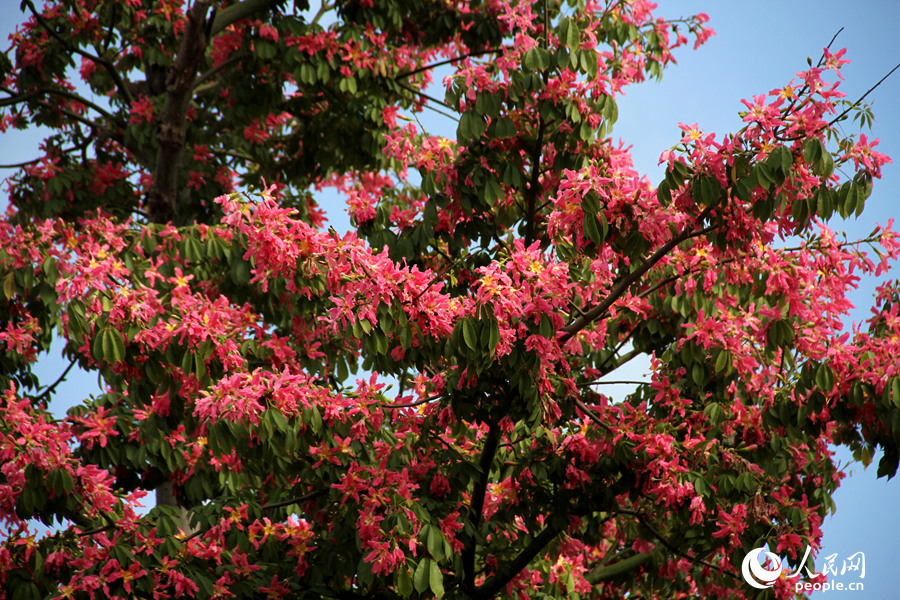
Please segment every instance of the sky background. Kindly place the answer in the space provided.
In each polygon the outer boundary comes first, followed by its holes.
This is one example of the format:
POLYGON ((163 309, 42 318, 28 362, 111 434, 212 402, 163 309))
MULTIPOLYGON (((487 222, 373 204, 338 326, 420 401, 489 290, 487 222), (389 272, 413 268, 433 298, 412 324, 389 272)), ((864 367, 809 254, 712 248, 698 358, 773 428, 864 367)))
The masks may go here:
MULTIPOLYGON (((739 101, 786 85, 806 64, 807 56, 816 61, 832 37, 843 28, 831 49, 847 48, 852 63, 844 67, 842 90, 852 99, 858 98, 900 62, 897 26, 900 22, 900 3, 896 0, 846 0, 661 1, 657 14, 670 19, 705 11, 717 35, 695 53, 686 48, 676 55, 680 63, 666 71, 662 82, 629 87, 619 102, 619 120, 612 134, 632 146, 636 168, 657 183, 661 178, 660 153, 678 142, 682 134, 676 125, 697 123, 704 132, 717 134, 718 138, 743 126, 737 112, 745 108, 739 101)), ((865 591, 838 591, 813 593, 813 598, 880 599, 896 597, 900 576, 895 557, 900 526, 900 480, 888 481, 874 477, 876 462, 866 470, 855 464, 835 497, 838 511, 824 522, 824 548, 815 564, 821 569, 823 558, 834 554, 838 573, 845 558, 857 552, 866 553, 865 579, 845 575, 832 578, 836 583, 864 582, 865 591)), ((860 220, 832 220, 831 227, 846 230, 850 238, 866 236, 876 224, 899 217, 900 166, 886 165, 860 220)), ((877 118, 870 136, 882 139, 877 149, 900 160, 900 71, 868 96, 877 118)), ((39 132, 14 132, 0 136, 0 165, 36 158, 39 132)), ((97 378, 80 372, 72 375, 57 395, 59 411, 98 391, 97 378)), ((10 47, 6 37, 22 19, 17 0, 0 0, 0 41, 4 50, 10 47)), ((865 280, 852 298, 858 308, 850 317, 857 321, 867 318, 875 283, 865 280)), ((42 381, 51 382, 66 368, 55 350, 37 368, 42 381)), ((321 197, 333 225, 341 231, 349 226, 341 204, 333 195, 321 197)), ((453 136, 456 127, 425 115, 421 120, 430 133, 453 136)), ((0 205, 6 205, 5 190, 0 193, 0 205)), ((838 452, 846 463, 850 454, 838 452)), ((0 169, 0 178, 11 172, 0 169)))

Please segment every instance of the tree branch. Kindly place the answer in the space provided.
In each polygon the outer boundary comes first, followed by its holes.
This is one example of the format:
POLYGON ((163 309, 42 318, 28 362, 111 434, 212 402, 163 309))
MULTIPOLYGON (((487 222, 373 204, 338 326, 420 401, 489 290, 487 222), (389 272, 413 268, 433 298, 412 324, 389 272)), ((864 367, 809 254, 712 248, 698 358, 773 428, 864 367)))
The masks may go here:
POLYGON ((34 91, 39 94, 48 94, 63 97, 86 106, 94 110, 111 121, 116 122, 116 117, 98 105, 78 95, 68 91, 60 89, 48 88, 40 88, 34 91))
POLYGON ((589 417, 592 421, 603 429, 608 432, 612 431, 609 425, 602 421, 591 409, 587 407, 581 399, 576 397, 575 400, 576 405, 589 417))
POLYGON ((452 106, 441 100, 437 99, 398 81, 393 82, 400 87, 425 99, 429 101, 443 106, 451 110, 455 110, 452 106))
POLYGON ((482 585, 474 589, 473 597, 477 600, 486 600, 492 597, 502 589, 538 555, 562 531, 569 522, 564 519, 555 519, 551 517, 550 522, 531 542, 528 546, 511 561, 503 565, 496 574, 487 579, 482 585))
POLYGON ((310 500, 328 493, 329 489, 320 489, 301 496, 282 501, 266 504, 260 507, 263 510, 270 510, 285 507, 294 504, 298 504, 310 500))
POLYGON ((870 88, 849 107, 829 122, 829 126, 833 125, 844 118, 850 111, 859 106, 868 95, 877 88, 896 71, 900 68, 900 64, 898 64, 874 85, 870 88))
POLYGON ((545 128, 545 122, 538 108, 539 125, 537 137, 531 158, 532 168, 527 196, 525 246, 527 248, 534 240, 534 231, 536 216, 536 204, 540 174, 540 163, 542 155, 543 139, 545 128))
POLYGON ((112 62, 105 58, 93 55, 67 43, 56 31, 39 13, 31 0, 25 0, 23 4, 27 5, 37 21, 48 34, 55 39, 67 49, 72 52, 95 62, 103 67, 111 77, 117 89, 129 105, 134 100, 124 82, 112 62))
POLYGON ((192 88, 192 92, 196 92, 199 86, 206 81, 210 79, 229 66, 242 59, 245 58, 245 54, 239 52, 234 54, 211 69, 199 76, 194 82, 192 88))
POLYGON ((602 565, 594 568, 585 574, 585 578, 590 584, 594 585, 613 578, 638 568, 649 560, 650 555, 645 553, 640 553, 616 562, 610 565, 602 565))
POLYGON ((478 541, 478 531, 483 515, 484 504, 490 473, 490 468, 496 453, 500 436, 500 430, 498 425, 491 423, 483 448, 479 464, 481 476, 473 491, 468 516, 473 531, 466 541, 461 554, 463 569, 463 589, 471 591, 475 591, 475 558, 478 541))
POLYGON ((394 80, 402 79, 410 77, 425 71, 433 69, 442 66, 459 62, 467 58, 489 54, 494 54, 502 52, 502 48, 495 48, 478 51, 474 51, 464 55, 430 64, 405 72, 400 73, 394 76, 394 80))
POLYGON ((677 555, 688 560, 693 563, 709 568, 715 571, 723 572, 737 580, 737 575, 728 571, 724 571, 721 567, 707 561, 688 554, 681 550, 658 531, 654 526, 650 524, 646 516, 641 512, 628 509, 618 509, 618 513, 635 517, 641 525, 645 527, 650 533, 660 541, 665 548, 677 555))
MULTIPOLYGON (((187 114, 198 68, 203 59, 208 40, 206 14, 213 0, 197 0, 187 14, 187 22, 167 84, 166 99, 160 117, 158 136, 158 149, 152 187, 149 192, 147 211, 152 221, 162 224, 177 217, 176 203, 177 185, 186 136, 187 114)), ((222 15, 251 2, 247 1, 224 10, 216 16, 217 21, 222 15)), ((234 21, 226 21, 226 26, 234 21)), ((238 13, 230 12, 232 16, 238 13)))
MULTIPOLYGON (((560 341, 565 342, 582 329, 606 312, 618 298, 622 296, 628 289, 672 250, 679 244, 689 239, 706 233, 712 229, 705 228, 700 230, 692 231, 686 230, 662 246, 636 269, 623 278, 612 288, 604 301, 578 318, 563 329, 564 334, 560 341)), ((702 222, 711 211, 713 207, 707 207, 697 218, 697 222, 702 222)))
POLYGON ((61 382, 65 381, 65 379, 68 374, 77 362, 76 360, 72 360, 68 366, 56 381, 48 387, 34 399, 39 400, 51 394, 61 382))
POLYGON ((208 32, 209 38, 213 37, 230 25, 259 11, 265 10, 276 7, 282 2, 279 0, 246 0, 231 5, 224 9, 217 11, 208 32))
POLYGON ((319 9, 313 17, 310 22, 310 24, 317 24, 321 18, 325 14, 336 6, 336 2, 332 2, 330 3, 323 0, 321 4, 319 9))

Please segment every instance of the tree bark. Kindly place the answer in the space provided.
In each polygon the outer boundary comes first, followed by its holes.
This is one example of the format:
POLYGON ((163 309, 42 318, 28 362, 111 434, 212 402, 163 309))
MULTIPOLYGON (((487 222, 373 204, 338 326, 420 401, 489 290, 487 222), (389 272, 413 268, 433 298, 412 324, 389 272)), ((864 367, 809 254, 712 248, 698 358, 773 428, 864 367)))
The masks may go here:
POLYGON ((208 43, 206 14, 213 0, 197 0, 187 14, 188 20, 177 55, 166 83, 166 98, 158 128, 158 147, 152 187, 149 191, 147 213, 152 222, 163 223, 178 219, 176 200, 178 179, 186 137, 187 115, 195 80, 208 43))

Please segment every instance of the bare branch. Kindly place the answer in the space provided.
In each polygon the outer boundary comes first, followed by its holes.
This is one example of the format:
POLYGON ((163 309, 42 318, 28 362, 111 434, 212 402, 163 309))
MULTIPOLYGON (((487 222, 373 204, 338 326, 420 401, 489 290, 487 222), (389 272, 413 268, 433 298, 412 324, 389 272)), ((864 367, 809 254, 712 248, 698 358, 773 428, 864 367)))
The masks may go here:
POLYGON ((896 71, 900 68, 900 64, 898 64, 875 84, 871 87, 849 107, 829 122, 829 126, 833 125, 844 118, 850 111, 858 107, 867 96, 878 87, 896 71))
POLYGON ((319 20, 330 10, 336 6, 335 2, 330 3, 323 1, 319 9, 310 22, 310 24, 318 24, 319 20))
POLYGON ((485 600, 491 598, 501 590, 539 554, 563 530, 568 521, 564 520, 561 525, 560 520, 551 518, 549 524, 532 540, 530 544, 511 561, 500 568, 499 572, 489 578, 480 586, 475 588, 473 597, 479 600, 485 600))
POLYGON ((395 84, 406 90, 419 96, 431 102, 438 104, 447 108, 454 111, 454 108, 445 102, 428 95, 407 85, 400 82, 395 82, 395 84))
POLYGON ((68 366, 56 381, 41 392, 35 399, 39 400, 45 397, 49 397, 50 394, 57 388, 59 384, 63 382, 68 374, 74 366, 78 360, 73 359, 68 366))
POLYGON ((589 408, 579 398, 575 398, 575 402, 578 407, 596 424, 608 432, 612 431, 609 425, 604 422, 589 408))

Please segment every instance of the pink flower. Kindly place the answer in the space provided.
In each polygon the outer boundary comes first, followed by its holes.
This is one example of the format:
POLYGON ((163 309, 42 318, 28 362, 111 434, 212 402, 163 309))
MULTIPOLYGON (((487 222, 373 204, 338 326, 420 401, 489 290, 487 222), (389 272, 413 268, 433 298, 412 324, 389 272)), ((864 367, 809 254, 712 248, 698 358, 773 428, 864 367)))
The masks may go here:
POLYGON ((129 124, 139 124, 143 122, 148 123, 152 122, 154 115, 154 105, 148 97, 144 96, 132 102, 130 111, 131 115, 129 119, 129 124))

